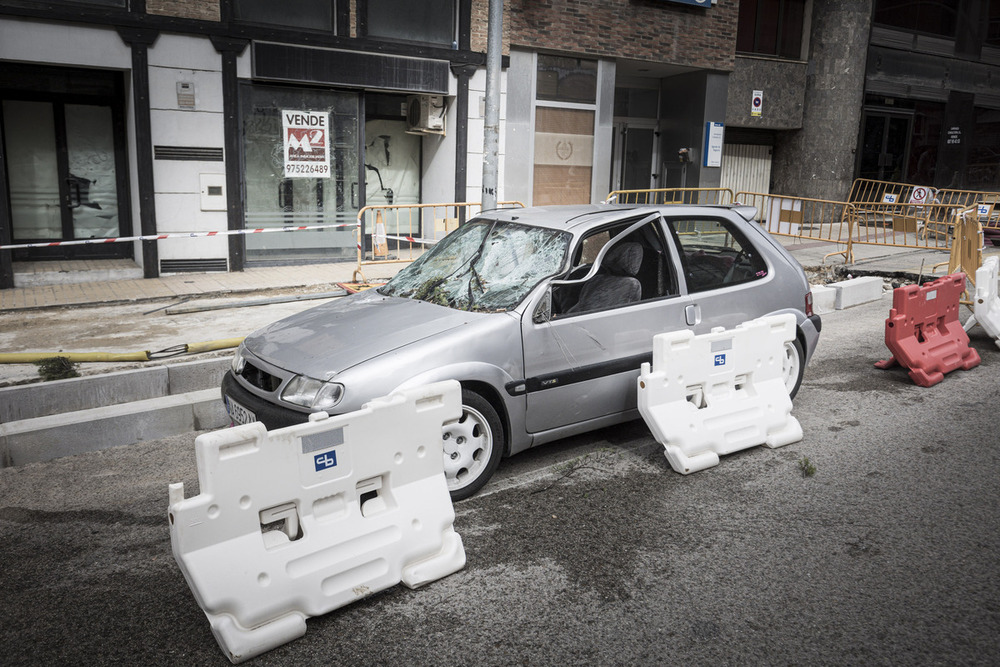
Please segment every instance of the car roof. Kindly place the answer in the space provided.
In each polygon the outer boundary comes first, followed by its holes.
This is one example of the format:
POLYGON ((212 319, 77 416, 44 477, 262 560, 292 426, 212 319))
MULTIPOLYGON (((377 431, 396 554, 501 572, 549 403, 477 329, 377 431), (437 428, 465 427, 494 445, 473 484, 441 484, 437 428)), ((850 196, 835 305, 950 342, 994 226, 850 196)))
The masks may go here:
POLYGON ((665 205, 631 204, 618 205, 610 204, 597 204, 593 205, 562 205, 499 209, 483 212, 481 217, 579 233, 581 231, 610 222, 631 218, 644 214, 657 212, 665 216, 701 216, 722 210, 734 210, 745 219, 751 219, 757 213, 755 208, 743 206, 720 206, 675 204, 665 205))

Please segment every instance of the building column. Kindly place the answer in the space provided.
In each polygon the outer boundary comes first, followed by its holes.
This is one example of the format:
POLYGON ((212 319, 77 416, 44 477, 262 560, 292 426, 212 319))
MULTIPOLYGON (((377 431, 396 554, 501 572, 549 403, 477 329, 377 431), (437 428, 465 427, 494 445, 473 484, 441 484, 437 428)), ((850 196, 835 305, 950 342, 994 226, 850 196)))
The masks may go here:
MULTIPOLYGON (((467 201, 467 179, 469 146, 468 137, 469 101, 469 88, 470 80, 477 70, 476 65, 451 65, 452 72, 457 78, 456 117, 458 128, 456 128, 455 193, 454 201, 459 202, 467 201)), ((460 224, 464 223, 465 212, 464 208, 459 210, 460 224)))
MULTIPOLYGON (((241 162, 239 158, 241 151, 239 127, 239 86, 237 70, 237 58, 245 49, 249 42, 243 39, 234 39, 213 36, 211 40, 214 47, 222 56, 222 73, 224 124, 224 141, 228 229, 231 231, 243 229, 245 225, 245 214, 242 196, 242 175, 240 171, 241 162)), ((242 235, 233 234, 228 237, 229 259, 229 271, 243 271, 245 264, 245 239, 242 235)))
POLYGON ((772 167, 773 192, 837 201, 847 200, 855 171, 855 154, 864 99, 865 79, 873 0, 843 0, 831 3, 814 2, 809 40, 809 58, 804 99, 802 130, 780 133, 776 142, 772 167))
MULTIPOLYGON (((153 151, 151 131, 149 86, 148 49, 156 40, 159 33, 151 29, 118 27, 117 31, 122 40, 132 48, 132 84, 135 132, 140 228, 140 234, 144 236, 157 234, 153 163, 153 151)), ((145 278, 156 278, 159 274, 158 250, 156 241, 142 241, 143 272, 145 278)))

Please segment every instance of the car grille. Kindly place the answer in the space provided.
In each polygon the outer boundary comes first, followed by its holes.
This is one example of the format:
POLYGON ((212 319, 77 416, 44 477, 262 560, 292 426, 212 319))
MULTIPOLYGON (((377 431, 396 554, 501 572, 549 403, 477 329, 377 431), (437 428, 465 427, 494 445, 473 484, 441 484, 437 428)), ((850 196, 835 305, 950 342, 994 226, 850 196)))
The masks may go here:
POLYGON ((272 392, 276 391, 281 384, 282 380, 278 377, 270 374, 258 368, 251 363, 247 362, 244 366, 241 376, 252 385, 265 391, 272 392))

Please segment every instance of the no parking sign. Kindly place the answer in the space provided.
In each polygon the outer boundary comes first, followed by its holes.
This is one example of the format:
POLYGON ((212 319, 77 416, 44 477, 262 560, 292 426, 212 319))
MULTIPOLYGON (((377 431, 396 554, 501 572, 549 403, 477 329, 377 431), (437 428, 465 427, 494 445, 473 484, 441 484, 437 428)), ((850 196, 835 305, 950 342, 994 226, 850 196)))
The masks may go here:
POLYGON ((762 116, 762 106, 763 90, 754 90, 752 97, 751 116, 758 117, 762 116))
POLYGON ((914 204, 924 204, 927 202, 929 195, 929 188, 917 186, 913 189, 909 203, 914 204))

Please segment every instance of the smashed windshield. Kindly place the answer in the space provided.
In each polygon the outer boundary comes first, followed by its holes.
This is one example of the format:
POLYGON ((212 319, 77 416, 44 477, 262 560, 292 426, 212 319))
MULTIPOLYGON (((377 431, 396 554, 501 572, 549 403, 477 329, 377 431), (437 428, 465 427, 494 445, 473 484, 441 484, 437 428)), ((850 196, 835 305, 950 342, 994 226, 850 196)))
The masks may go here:
POLYGON ((572 235, 561 231, 477 218, 472 220, 447 236, 422 256, 402 270, 378 291, 385 295, 416 299, 463 310, 486 311, 506 311, 516 307, 543 278, 559 273, 564 263, 572 235))

